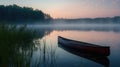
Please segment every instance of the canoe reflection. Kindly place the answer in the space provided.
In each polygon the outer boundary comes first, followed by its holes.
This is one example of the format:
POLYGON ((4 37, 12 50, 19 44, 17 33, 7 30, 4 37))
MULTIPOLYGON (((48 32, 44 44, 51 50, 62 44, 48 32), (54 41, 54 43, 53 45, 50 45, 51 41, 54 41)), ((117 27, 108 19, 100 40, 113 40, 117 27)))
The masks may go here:
POLYGON ((105 67, 109 67, 109 58, 108 60, 107 56, 99 56, 94 54, 88 53, 83 52, 85 51, 77 51, 73 49, 71 49, 63 45, 59 44, 58 43, 58 47, 59 47, 67 51, 68 52, 81 57, 95 62, 105 66, 105 67))

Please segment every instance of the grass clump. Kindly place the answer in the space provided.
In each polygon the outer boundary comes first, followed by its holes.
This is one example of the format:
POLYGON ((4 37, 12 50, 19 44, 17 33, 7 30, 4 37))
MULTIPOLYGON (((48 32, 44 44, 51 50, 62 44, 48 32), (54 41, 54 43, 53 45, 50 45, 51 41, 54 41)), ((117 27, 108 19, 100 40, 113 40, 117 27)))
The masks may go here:
POLYGON ((19 27, 15 25, 9 25, 1 24, 0 27, 0 41, 5 42, 3 43, 7 42, 10 43, 8 42, 13 43, 19 43, 32 41, 35 36, 35 31, 28 30, 26 27, 26 25, 20 26, 19 27))

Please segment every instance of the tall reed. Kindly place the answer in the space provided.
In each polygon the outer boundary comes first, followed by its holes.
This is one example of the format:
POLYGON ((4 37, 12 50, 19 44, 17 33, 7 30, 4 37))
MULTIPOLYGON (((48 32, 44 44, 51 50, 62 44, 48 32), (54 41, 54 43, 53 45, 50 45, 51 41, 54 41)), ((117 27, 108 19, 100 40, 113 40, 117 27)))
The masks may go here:
POLYGON ((13 67, 30 67, 30 62, 31 56, 33 52, 34 46, 33 40, 35 37, 35 32, 27 29, 26 26, 27 25, 19 26, 19 27, 15 25, 0 24, 0 67, 10 67, 8 66, 13 67))

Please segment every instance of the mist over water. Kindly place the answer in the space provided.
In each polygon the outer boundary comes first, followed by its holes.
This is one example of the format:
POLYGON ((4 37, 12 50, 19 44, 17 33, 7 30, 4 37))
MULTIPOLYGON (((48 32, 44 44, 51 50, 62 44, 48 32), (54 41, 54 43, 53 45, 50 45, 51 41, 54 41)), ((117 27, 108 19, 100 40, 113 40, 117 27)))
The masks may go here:
POLYGON ((28 27, 29 29, 29 27, 35 29, 33 28, 42 29, 46 29, 59 30, 77 30, 90 31, 106 31, 119 32, 120 30, 120 24, 114 23, 102 24, 104 23, 97 24, 99 23, 91 23, 93 24, 89 23, 74 23, 76 22, 72 23, 62 22, 58 21, 60 22, 51 22, 48 24, 29 24, 28 27))

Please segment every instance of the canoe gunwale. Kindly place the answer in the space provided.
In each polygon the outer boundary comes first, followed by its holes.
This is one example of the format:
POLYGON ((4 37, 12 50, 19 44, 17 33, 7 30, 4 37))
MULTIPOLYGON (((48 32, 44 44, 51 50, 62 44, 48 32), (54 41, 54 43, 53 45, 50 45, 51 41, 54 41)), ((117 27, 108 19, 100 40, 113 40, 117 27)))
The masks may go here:
POLYGON ((60 36, 58 36, 58 39, 61 38, 64 40, 73 42, 72 41, 82 44, 85 44, 83 45, 74 44, 74 45, 81 46, 86 46, 90 47, 88 46, 97 47, 107 47, 108 48, 110 46, 102 46, 93 44, 80 41, 71 40, 66 38, 64 38, 60 36), (86 44, 88 45, 85 45, 86 44))

